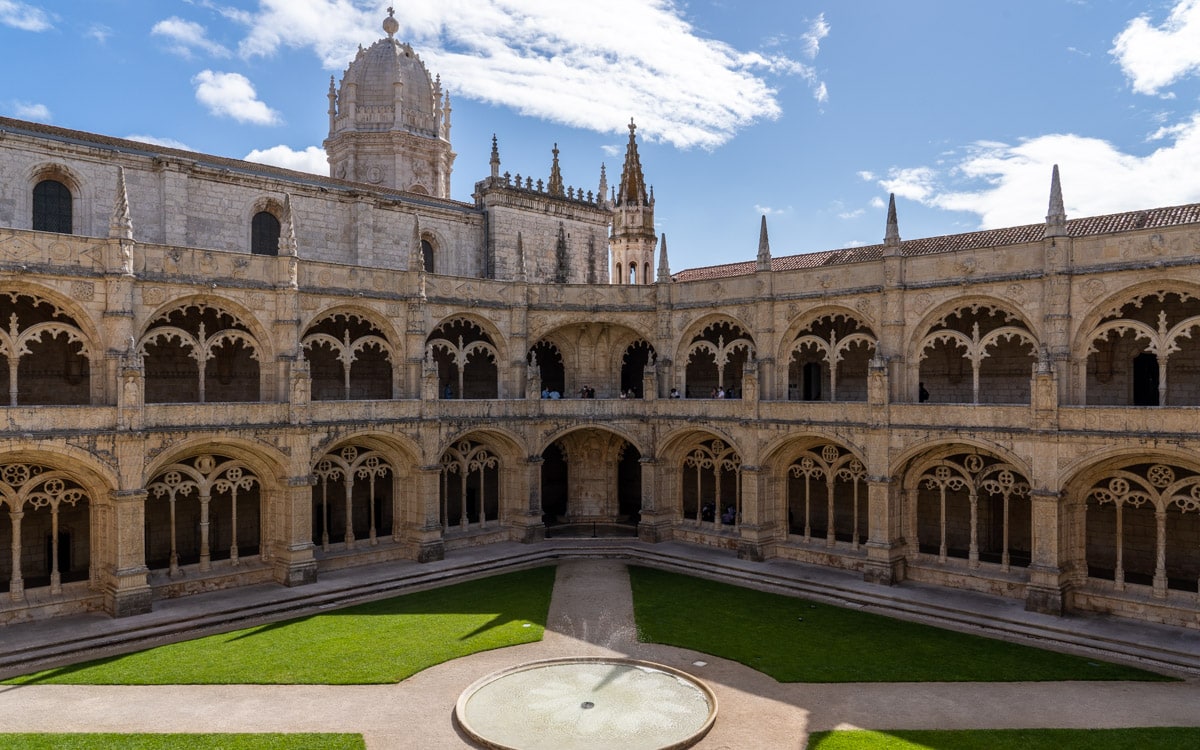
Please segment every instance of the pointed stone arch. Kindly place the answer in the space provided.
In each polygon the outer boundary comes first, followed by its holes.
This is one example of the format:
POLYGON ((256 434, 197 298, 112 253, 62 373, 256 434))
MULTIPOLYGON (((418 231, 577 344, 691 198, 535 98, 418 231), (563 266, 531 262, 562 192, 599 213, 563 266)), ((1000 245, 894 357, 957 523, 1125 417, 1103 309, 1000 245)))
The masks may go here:
POLYGON ((738 320, 730 316, 707 316, 690 326, 681 338, 676 362, 683 363, 684 383, 683 395, 688 398, 702 398, 725 393, 740 397, 744 365, 756 358, 753 336, 738 320))

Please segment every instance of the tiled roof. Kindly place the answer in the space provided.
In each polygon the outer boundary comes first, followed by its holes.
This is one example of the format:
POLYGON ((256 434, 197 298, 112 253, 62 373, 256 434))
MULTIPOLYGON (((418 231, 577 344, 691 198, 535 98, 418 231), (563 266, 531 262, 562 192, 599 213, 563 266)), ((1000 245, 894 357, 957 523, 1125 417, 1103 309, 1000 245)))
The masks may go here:
POLYGON ((300 184, 311 185, 340 190, 351 190, 415 202, 461 208, 470 204, 365 184, 253 162, 171 148, 143 142, 116 138, 32 122, 0 117, 0 133, 7 132, 45 137, 56 140, 138 155, 168 157, 191 161, 204 166, 264 176, 300 184))
MULTIPOLYGON (((1200 222, 1200 203, 1073 219, 1067 222, 1068 235, 1075 238, 1126 231, 1178 226, 1200 222)), ((1045 223, 1028 225, 902 241, 901 253, 904 257, 1041 242, 1045 228, 1045 223)), ((810 253, 772 258, 772 271, 795 270, 881 259, 884 246, 879 244, 848 249, 810 253)), ((724 278, 755 273, 757 263, 749 261, 684 270, 672 275, 674 281, 692 281, 724 278)))

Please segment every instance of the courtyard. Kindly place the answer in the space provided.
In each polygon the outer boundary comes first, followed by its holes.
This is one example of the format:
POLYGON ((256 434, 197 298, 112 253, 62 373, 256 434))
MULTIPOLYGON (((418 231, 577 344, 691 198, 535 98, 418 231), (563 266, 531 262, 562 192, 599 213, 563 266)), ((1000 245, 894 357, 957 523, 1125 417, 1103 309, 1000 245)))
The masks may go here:
MULTIPOLYGON (((0 732, 229 733, 344 733, 361 735, 367 748, 473 748, 454 722, 451 710, 463 689, 484 675, 532 660, 568 656, 618 656, 649 660, 681 669, 705 681, 716 694, 720 710, 713 729, 696 748, 804 748, 812 732, 856 728, 881 730, 1166 727, 1199 727, 1200 681, 1194 660, 1200 652, 1200 632, 1090 617, 1065 620, 1024 612, 1016 602, 921 586, 875 587, 873 601, 850 575, 782 562, 760 577, 760 587, 779 589, 785 572, 805 596, 797 605, 819 613, 834 604, 868 612, 893 611, 911 619, 1074 652, 1101 671, 1112 661, 1149 668, 1169 679, 1162 681, 1129 680, 1112 673, 1101 679, 1056 679, 977 681, 906 681, 871 676, 861 681, 781 682, 745 664, 697 650, 642 641, 633 611, 636 585, 663 586, 658 568, 687 566, 734 580, 739 562, 716 552, 655 544, 659 566, 637 567, 638 542, 599 540, 591 544, 527 546, 526 577, 555 562, 553 590, 541 640, 449 658, 392 684, 318 684, 64 685, 42 680, 0 687, 0 732), (635 559, 604 559, 620 546, 635 559), (1107 655, 1093 649, 1101 641, 1111 644, 1107 655), (1145 649, 1138 659, 1128 658, 1136 648, 1145 649)), ((212 632, 269 625, 283 619, 336 611, 356 598, 365 601, 483 575, 494 551, 476 550, 410 572, 394 565, 339 571, 302 590, 254 587, 165 601, 147 615, 119 620, 79 617, 7 628, 3 678, 31 671, 12 665, 21 653, 29 664, 41 653, 40 667, 52 667, 212 632)), ((541 627, 501 613, 491 617, 489 626, 541 627)), ((798 648, 805 638, 803 617, 795 626, 798 648)), ((930 658, 913 655, 914 670, 930 658)))

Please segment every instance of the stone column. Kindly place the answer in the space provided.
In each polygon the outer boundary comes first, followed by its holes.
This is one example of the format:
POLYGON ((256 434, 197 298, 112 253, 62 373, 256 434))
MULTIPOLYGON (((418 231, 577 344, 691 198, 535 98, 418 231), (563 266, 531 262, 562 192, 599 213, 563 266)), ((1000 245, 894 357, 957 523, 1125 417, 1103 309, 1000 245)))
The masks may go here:
POLYGON ((768 501, 767 494, 763 485, 766 478, 759 467, 743 465, 740 470, 742 509, 742 517, 739 524, 738 558, 761 562, 770 555, 774 534, 774 528, 766 505, 768 501))
POLYGON ((1063 572, 1060 526, 1064 521, 1060 516, 1060 493, 1047 489, 1038 489, 1031 492, 1031 561, 1028 569, 1029 581, 1026 591, 1025 610, 1058 615, 1064 614, 1066 582, 1063 572))
POLYGON ((273 573, 275 581, 289 587, 314 583, 317 579, 317 563, 313 555, 312 528, 312 489, 316 480, 310 475, 288 477, 286 485, 274 491, 277 524, 275 524, 279 537, 273 540, 273 573))
POLYGON ((15 602, 20 602, 24 600, 24 585, 21 568, 22 547, 21 542, 21 528, 24 511, 11 511, 9 515, 12 533, 12 540, 11 557, 12 569, 10 584, 9 599, 15 602))
POLYGON ((112 490, 107 498, 111 511, 107 516, 112 527, 108 530, 114 543, 108 546, 111 559, 102 561, 104 571, 103 584, 106 611, 114 617, 122 617, 150 612, 152 596, 148 581, 148 569, 145 563, 145 519, 144 512, 147 493, 144 489, 112 490))
POLYGON ((528 456, 525 469, 525 492, 518 491, 518 496, 524 495, 528 499, 523 512, 514 519, 518 539, 523 543, 531 543, 544 540, 546 530, 542 518, 542 467, 545 460, 541 455, 528 456))
POLYGON ((445 553, 440 515, 440 484, 441 466, 437 464, 421 466, 414 480, 414 506, 415 512, 414 523, 408 530, 408 536, 415 548, 414 558, 419 562, 428 562, 444 559, 445 553))
POLYGON ((901 487, 885 477, 868 478, 868 540, 866 544, 867 558, 864 564, 864 581, 891 586, 904 579, 905 541, 902 535, 902 518, 901 487))
POLYGON ((638 530, 639 539, 645 542, 656 543, 670 540, 671 515, 664 509, 660 501, 659 472, 660 461, 652 456, 639 458, 641 473, 641 492, 642 500, 638 530))

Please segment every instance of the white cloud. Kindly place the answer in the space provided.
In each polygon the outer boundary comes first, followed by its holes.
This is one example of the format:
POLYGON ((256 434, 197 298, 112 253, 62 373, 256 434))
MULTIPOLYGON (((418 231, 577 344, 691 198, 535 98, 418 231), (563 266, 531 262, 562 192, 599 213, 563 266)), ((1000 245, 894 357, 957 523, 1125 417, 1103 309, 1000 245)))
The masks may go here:
POLYGON ((52 118, 49 108, 43 104, 17 101, 13 103, 13 112, 17 118, 35 121, 46 122, 50 122, 52 118))
POLYGON ((940 172, 928 167, 893 169, 877 183, 901 197, 937 208, 978 214, 981 228, 994 228, 1042 222, 1047 210, 1052 166, 1059 163, 1068 217, 1096 215, 1200 201, 1200 183, 1195 178, 1194 164, 1200 163, 1200 112, 1187 121, 1158 130, 1154 135, 1163 145, 1145 156, 1124 153, 1107 141, 1071 134, 1051 134, 1028 139, 1016 145, 987 142, 977 144, 946 171, 940 172))
MULTIPOLYGON (((813 69, 784 55, 743 52, 719 40, 703 37, 685 18, 677 0, 609 0, 604 3, 551 3, 544 0, 444 0, 438 3, 406 4, 397 18, 402 27, 397 36, 411 41, 433 70, 441 74, 448 90, 484 102, 508 106, 526 115, 605 133, 622 133, 631 115, 636 119, 645 137, 682 147, 716 148, 749 124, 781 115, 776 91, 764 76, 802 76, 820 102, 829 95, 813 69)), ((342 70, 363 40, 381 37, 378 3, 364 9, 360 0, 262 0, 239 50, 244 56, 271 55, 284 45, 312 49, 329 69, 342 70)), ((805 36, 805 54, 815 55, 829 27, 821 16, 805 36)))
POLYGON ((125 139, 158 146, 187 151, 195 151, 188 145, 175 139, 167 138, 162 138, 154 136, 142 134, 132 134, 125 136, 125 139))
POLYGON ((112 29, 104 24, 96 23, 89 26, 83 34, 85 38, 90 38, 95 40, 101 44, 105 44, 112 34, 112 29))
POLYGON ((326 153, 321 147, 311 146, 302 151, 296 151, 285 145, 279 145, 271 148, 251 151, 244 159, 247 161, 270 165, 292 170, 329 176, 329 168, 326 153))
POLYGON ((839 219, 848 220, 859 218, 865 214, 865 208, 859 208, 853 210, 840 212, 837 215, 839 219))
POLYGON ((196 50, 212 56, 222 58, 230 56, 230 51, 220 44, 209 39, 205 27, 200 24, 177 17, 171 17, 155 24, 150 31, 152 35, 162 37, 168 40, 167 50, 186 59, 191 59, 196 50))
POLYGON ((1178 0, 1165 22, 1158 26, 1153 26, 1148 14, 1137 17, 1114 39, 1114 46, 1110 51, 1117 59, 1125 74, 1130 80, 1134 91, 1143 94, 1157 94, 1163 88, 1186 76, 1200 71, 1200 0, 1178 0))
POLYGON ((0 0, 0 23, 21 30, 38 32, 47 30, 53 27, 53 16, 40 8, 15 0, 0 0))
POLYGON ((869 202, 870 207, 877 209, 881 209, 886 208, 887 204, 882 198, 878 196, 873 196, 869 202))
POLYGON ((776 215, 784 215, 792 213, 794 209, 791 205, 784 208, 777 208, 755 204, 754 209, 757 214, 769 216, 776 215))
POLYGON ((213 115, 233 117, 236 121, 262 125, 273 125, 282 122, 279 114, 257 99, 257 94, 251 82, 245 77, 236 73, 222 73, 204 69, 191 80, 196 87, 196 97, 213 115))

